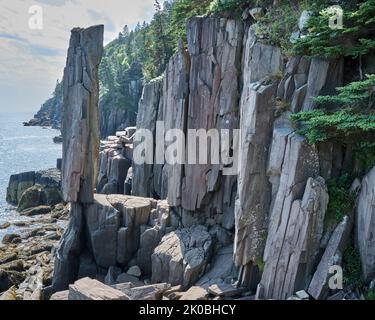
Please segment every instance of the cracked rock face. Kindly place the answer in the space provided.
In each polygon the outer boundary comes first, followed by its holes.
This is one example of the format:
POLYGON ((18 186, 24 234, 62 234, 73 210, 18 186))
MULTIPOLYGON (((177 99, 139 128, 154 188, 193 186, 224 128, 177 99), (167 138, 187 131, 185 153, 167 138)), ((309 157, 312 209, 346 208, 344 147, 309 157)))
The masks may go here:
POLYGON ((206 227, 202 226, 196 226, 177 230, 166 235, 162 239, 158 247, 156 247, 152 256, 152 283, 165 282, 174 285, 182 284, 185 288, 192 285, 200 278, 204 272, 208 261, 210 257, 213 242, 210 235, 207 231, 206 227))
POLYGON ((261 285, 264 291, 264 298, 271 299, 285 299, 297 291, 305 288, 309 276, 314 269, 315 260, 317 256, 323 231, 323 224, 326 210, 328 203, 328 194, 324 179, 320 177, 316 178, 308 178, 302 200, 296 199, 291 202, 290 206, 284 207, 280 217, 279 224, 275 230, 269 234, 265 255, 265 268, 262 276, 261 285))
POLYGON ((281 72, 282 68, 282 57, 279 48, 255 42, 251 27, 246 38, 244 53, 244 84, 240 105, 240 126, 241 130, 238 183, 235 210, 235 218, 236 226, 234 256, 236 266, 244 266, 252 262, 261 260, 265 244, 267 225, 267 220, 271 198, 271 185, 268 180, 267 173, 267 164, 273 128, 275 98, 277 86, 274 84, 262 85, 262 81, 281 72))
POLYGON ((375 228, 375 166, 363 180, 361 185, 361 189, 358 200, 357 209, 357 213, 356 230, 358 246, 361 258, 363 274, 365 281, 371 281, 375 275, 375 236, 374 238, 375 228))
POLYGON ((66 65, 64 72, 63 85, 64 96, 63 101, 63 108, 64 112, 62 128, 63 141, 62 184, 62 189, 64 200, 70 202, 90 203, 93 199, 93 192, 96 182, 99 147, 99 115, 98 106, 99 92, 98 69, 103 52, 103 38, 104 26, 100 25, 84 29, 76 28, 72 30, 66 65))

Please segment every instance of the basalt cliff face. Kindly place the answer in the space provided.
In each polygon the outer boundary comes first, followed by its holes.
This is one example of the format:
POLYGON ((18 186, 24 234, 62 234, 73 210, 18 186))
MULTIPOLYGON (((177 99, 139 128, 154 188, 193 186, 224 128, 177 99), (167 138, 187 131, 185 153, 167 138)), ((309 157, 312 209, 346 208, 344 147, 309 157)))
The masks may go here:
MULTIPOLYGON (((234 20, 214 18, 193 18, 188 25, 187 34, 188 44, 187 49, 181 45, 169 62, 163 76, 145 85, 139 104, 136 129, 150 129, 154 147, 160 139, 157 126, 163 120, 164 130, 179 129, 188 136, 188 129, 241 129, 238 139, 230 134, 229 143, 225 150, 229 158, 238 160, 237 174, 225 174, 231 164, 194 164, 132 163, 133 155, 140 142, 135 139, 133 127, 102 141, 97 162, 98 136, 96 67, 100 60, 102 29, 98 27, 73 32, 64 79, 64 149, 62 186, 64 199, 71 202, 71 219, 56 255, 53 291, 68 289, 68 285, 81 278, 91 277, 106 283, 108 292, 120 299, 159 299, 163 294, 171 299, 182 298, 239 297, 244 294, 248 299, 288 299, 298 292, 297 298, 308 294, 315 299, 324 299, 333 294, 328 286, 329 266, 341 263, 343 251, 347 247, 354 223, 365 277, 368 282, 374 277, 375 267, 371 233, 374 217, 374 168, 364 179, 358 192, 357 209, 336 223, 327 227, 328 179, 339 176, 353 161, 350 149, 344 145, 328 143, 310 144, 296 132, 289 117, 295 112, 315 109, 314 96, 334 93, 335 88, 343 84, 345 61, 302 57, 285 58, 279 48, 265 44, 256 37, 253 27, 234 20), (279 101, 285 102, 290 108, 281 108, 279 101), (98 171, 96 190, 99 194, 93 194, 98 171)), ((53 296, 74 298, 79 293, 89 299, 93 293, 84 292, 85 283, 94 280, 82 279, 67 291, 53 296)), ((159 148, 153 148, 152 160, 158 159, 159 148)))

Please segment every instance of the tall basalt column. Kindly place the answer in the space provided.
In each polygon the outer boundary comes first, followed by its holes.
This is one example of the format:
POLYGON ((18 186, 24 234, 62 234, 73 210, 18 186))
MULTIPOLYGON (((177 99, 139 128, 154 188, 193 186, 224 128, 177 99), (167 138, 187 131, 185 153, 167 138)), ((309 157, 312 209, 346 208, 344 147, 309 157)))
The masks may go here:
POLYGON ((93 202, 96 177, 98 169, 99 143, 99 113, 98 109, 99 91, 98 69, 103 53, 103 41, 104 25, 98 25, 86 29, 76 28, 72 30, 63 81, 63 123, 62 127, 63 143, 62 178, 62 189, 64 201, 71 202, 70 223, 61 241, 56 255, 53 282, 53 291, 66 289, 70 283, 74 281, 78 272, 79 256, 81 248, 81 237, 84 211, 87 205, 93 202))
POLYGON ((63 196, 65 201, 69 202, 92 203, 98 163, 99 149, 99 113, 98 109, 99 91, 98 69, 103 51, 103 38, 104 26, 100 25, 84 29, 76 28, 72 30, 66 65, 64 72, 63 87, 64 92, 62 133, 63 137, 62 185, 63 196))
POLYGON ((267 221, 271 198, 271 187, 267 174, 267 164, 272 136, 275 108, 275 102, 277 86, 275 82, 269 84, 266 80, 278 74, 283 71, 283 62, 281 52, 279 48, 258 42, 255 36, 253 28, 250 28, 245 36, 243 55, 243 88, 240 103, 240 123, 241 133, 240 137, 239 168, 236 203, 235 204, 235 228, 234 261, 240 269, 239 279, 242 285, 251 286, 256 282, 257 271, 253 266, 261 262, 267 234, 267 221))

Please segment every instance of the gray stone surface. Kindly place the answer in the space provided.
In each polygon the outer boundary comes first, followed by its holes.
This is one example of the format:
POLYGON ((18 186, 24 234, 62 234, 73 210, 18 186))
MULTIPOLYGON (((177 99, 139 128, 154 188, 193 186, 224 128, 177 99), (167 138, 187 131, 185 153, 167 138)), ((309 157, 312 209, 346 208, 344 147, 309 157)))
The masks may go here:
POLYGON ((166 235, 162 239, 158 247, 156 247, 152 256, 152 283, 166 282, 175 285, 181 284, 185 287, 192 285, 203 275, 209 258, 211 254, 212 244, 211 236, 203 225, 194 227, 177 230, 166 235))
POLYGON ((91 203, 93 199, 93 191, 95 187, 95 180, 98 172, 99 134, 99 115, 98 106, 99 92, 98 69, 103 51, 103 38, 104 26, 100 25, 84 29, 76 28, 72 30, 68 53, 66 66, 64 71, 63 86, 64 97, 63 104, 63 110, 64 114, 62 127, 63 143, 62 178, 62 189, 64 200, 74 202, 91 203))
POLYGON ((363 275, 365 281, 370 282, 375 276, 375 240, 374 236, 375 220, 375 166, 365 177, 362 181, 360 194, 359 194, 357 206, 356 230, 357 242, 361 258, 363 275))
POLYGON ((285 299, 292 295, 297 291, 303 289, 308 285, 307 281, 314 267, 316 257, 319 251, 320 242, 323 231, 323 224, 326 210, 328 203, 328 195, 326 186, 323 178, 319 177, 315 179, 308 178, 302 200, 295 199, 288 207, 285 206, 286 198, 284 201, 284 207, 279 218, 275 214, 272 218, 272 223, 279 223, 274 230, 271 225, 264 257, 265 265, 261 283, 264 289, 264 294, 263 298, 270 299, 285 299))
POLYGON ((329 273, 329 268, 334 265, 341 265, 343 254, 348 242, 353 223, 349 217, 345 216, 343 219, 335 229, 332 234, 322 257, 310 283, 308 290, 308 292, 315 300, 322 299, 326 299, 328 295, 329 291, 328 283, 330 275, 331 276, 333 275, 329 273))

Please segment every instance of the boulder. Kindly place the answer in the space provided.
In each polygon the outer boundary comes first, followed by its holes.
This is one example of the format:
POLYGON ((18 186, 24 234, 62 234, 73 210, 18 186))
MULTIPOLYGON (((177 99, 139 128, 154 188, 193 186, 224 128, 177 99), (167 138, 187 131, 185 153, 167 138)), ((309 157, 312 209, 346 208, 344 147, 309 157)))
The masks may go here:
POLYGON ((128 296, 122 292, 104 284, 96 280, 88 278, 84 278, 77 281, 73 284, 69 286, 68 300, 129 300, 128 296))
POLYGON ((155 284, 151 285, 143 286, 132 287, 119 285, 114 285, 113 287, 122 292, 128 296, 130 300, 161 300, 164 293, 164 292, 170 288, 170 285, 165 283, 158 283, 160 284, 155 284))
POLYGON ((34 185, 24 191, 20 199, 19 204, 17 210, 20 212, 24 210, 46 204, 46 196, 41 185, 34 185))
POLYGON ((26 209, 20 212, 20 214, 27 216, 31 216, 40 215, 46 214, 51 212, 51 208, 50 206, 40 205, 41 206, 37 206, 27 209, 26 209))
POLYGON ((0 230, 7 229, 9 227, 10 227, 11 224, 9 222, 5 222, 1 224, 0 225, 0 230))
POLYGON ((64 290, 66 291, 61 291, 57 292, 52 295, 51 296, 49 300, 68 300, 69 292, 69 290, 64 290))
POLYGON ((136 265, 131 267, 127 270, 127 274, 128 274, 135 277, 139 278, 142 274, 141 269, 136 265))
POLYGON ((361 188, 358 198, 356 214, 356 234, 358 247, 361 259, 363 276, 366 282, 370 282, 375 276, 375 239, 374 235, 375 221, 375 166, 364 178, 362 181, 361 188))
POLYGON ((87 206, 84 213, 87 231, 87 247, 91 249, 95 260, 98 265, 104 268, 107 268, 116 264, 117 252, 117 233, 120 226, 120 212, 113 207, 105 195, 95 194, 93 203, 87 206))
POLYGON ((156 283, 165 282, 174 285, 180 284, 187 287, 195 283, 204 272, 211 255, 211 251, 213 243, 210 235, 204 226, 195 226, 174 231, 163 237, 158 247, 156 247, 152 256, 152 283, 156 283))
POLYGON ((17 205, 19 200, 20 200, 22 193, 27 189, 31 187, 35 184, 35 172, 33 171, 29 171, 31 172, 26 172, 14 175, 11 175, 7 189, 6 201, 11 204, 16 205, 17 205))
POLYGON ((208 294, 207 290, 201 287, 197 286, 193 286, 187 291, 181 294, 180 300, 207 300, 208 294))
POLYGON ((5 244, 18 243, 22 241, 21 238, 22 237, 18 234, 15 234, 11 233, 13 234, 8 234, 4 235, 3 240, 2 238, 2 243, 5 244))
POLYGON ((233 245, 228 245, 228 246, 221 248, 214 256, 209 268, 205 274, 199 280, 196 284, 197 285, 206 289, 211 285, 217 283, 223 283, 234 278, 236 272, 233 259, 233 245))

